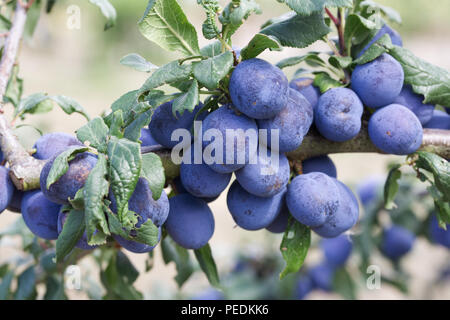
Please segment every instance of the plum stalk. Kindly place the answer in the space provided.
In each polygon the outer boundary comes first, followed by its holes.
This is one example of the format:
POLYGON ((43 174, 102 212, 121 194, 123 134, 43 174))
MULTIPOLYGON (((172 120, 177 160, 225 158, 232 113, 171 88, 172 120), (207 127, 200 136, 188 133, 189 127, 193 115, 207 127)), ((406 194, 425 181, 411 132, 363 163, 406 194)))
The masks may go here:
MULTIPOLYGON (((3 115, 3 104, 0 103, 0 146, 9 164, 11 179, 18 190, 31 190, 40 188, 39 182, 40 174, 45 162, 34 158, 23 148, 14 134, 11 125, 3 115)), ((383 153, 373 145, 368 136, 367 123, 363 123, 361 131, 354 139, 340 143, 327 140, 314 130, 310 130, 300 147, 296 150, 287 154, 290 160, 303 160, 315 156, 338 153, 383 153)), ((12 70, 16 60, 18 50, 24 29, 27 13, 27 5, 17 4, 11 28, 7 36, 0 65, 0 101, 3 99, 12 70)), ((450 158, 450 131, 446 130, 425 129, 422 146, 419 150, 433 152, 445 158, 450 158)), ((170 150, 154 147, 149 149, 142 148, 142 153, 155 152, 160 156, 165 168, 167 181, 179 175, 179 167, 171 161, 170 150)), ((343 27, 341 22, 338 32, 343 27)))

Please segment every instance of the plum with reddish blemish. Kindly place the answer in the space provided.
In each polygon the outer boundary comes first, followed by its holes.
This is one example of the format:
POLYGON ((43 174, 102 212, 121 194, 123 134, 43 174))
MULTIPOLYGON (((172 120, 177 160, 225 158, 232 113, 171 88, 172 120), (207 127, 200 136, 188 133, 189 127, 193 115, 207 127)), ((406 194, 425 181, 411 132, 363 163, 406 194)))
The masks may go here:
POLYGON ((416 151, 421 146, 423 135, 423 129, 419 120, 411 110, 399 104, 391 104, 375 112, 370 119, 368 127, 369 136, 374 145, 382 151, 389 154, 402 155, 407 155, 416 151))

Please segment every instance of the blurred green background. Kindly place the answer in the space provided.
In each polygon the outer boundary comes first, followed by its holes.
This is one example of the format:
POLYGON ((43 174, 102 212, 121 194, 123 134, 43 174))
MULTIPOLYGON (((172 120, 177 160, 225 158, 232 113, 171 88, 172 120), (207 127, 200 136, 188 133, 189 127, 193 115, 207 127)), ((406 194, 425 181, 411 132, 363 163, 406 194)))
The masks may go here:
MULTIPOLYGON (((144 38, 137 29, 137 21, 141 18, 147 4, 146 0, 110 0, 118 12, 117 25, 113 28, 103 32, 105 20, 97 7, 90 5, 87 0, 58 0, 50 16, 43 13, 33 38, 22 45, 20 56, 20 74, 25 83, 25 96, 38 92, 68 95, 83 105, 91 116, 95 116, 108 109, 112 102, 126 92, 140 87, 148 76, 118 64, 121 57, 129 53, 138 53, 154 64, 161 65, 178 57, 173 53, 164 51, 144 38), (80 9, 81 29, 71 29, 67 27, 71 5, 80 9)), ((430 62, 450 70, 450 18, 450 1, 434 0, 384 0, 378 2, 395 8, 402 15, 403 25, 392 25, 402 34, 405 46, 430 62)), ((216 217, 216 231, 211 243, 220 269, 225 269, 231 265, 230 257, 238 250, 264 250, 268 248, 276 250, 282 238, 273 236, 264 231, 250 232, 236 229, 225 205, 225 193, 211 205, 216 217)), ((356 154, 348 155, 332 155, 336 163, 339 179, 353 186, 366 177, 376 174, 386 174, 386 165, 391 161, 402 161, 400 157, 356 154)), ((425 272, 442 257, 443 252, 424 243, 419 243, 414 252, 407 260, 414 275, 415 297, 420 297, 421 291, 428 278, 425 272)), ((259 29, 260 25, 270 18, 280 15, 289 9, 275 0, 260 0, 263 14, 251 16, 245 26, 233 37, 234 44, 243 47, 259 29)), ((157 250, 155 267, 152 273, 141 276, 137 286, 151 297, 156 288, 164 288, 158 297, 164 297, 164 290, 175 290, 176 286, 172 280, 175 271, 173 266, 164 266, 157 250)), ((77 115, 70 117, 55 109, 51 114, 31 116, 24 122, 34 124, 45 132, 60 131, 72 133, 84 123, 84 119, 77 115)), ((179 0, 180 5, 186 10, 189 19, 200 33, 200 46, 208 42, 201 38, 201 25, 204 19, 204 13, 194 0, 179 0)), ((309 50, 329 50, 323 43, 317 43, 306 49, 287 49, 281 52, 265 52, 261 57, 275 63, 288 55, 298 55, 309 50)), ((32 129, 24 127, 17 132, 25 146, 30 147, 39 136, 32 129)), ((388 289, 381 292, 367 292, 362 298, 403 298, 402 294, 388 289)), ((190 290, 207 285, 203 275, 196 275, 183 290, 190 290)), ((16 215, 5 213, 0 216, 0 226, 4 227, 16 219, 16 215)), ((10 254, 13 249, 0 245, 0 261, 10 254)), ((139 270, 143 270, 144 256, 130 255, 137 264, 139 270)), ((74 297, 86 297, 75 292, 74 297)), ((315 260, 313 252, 308 259, 315 260)))

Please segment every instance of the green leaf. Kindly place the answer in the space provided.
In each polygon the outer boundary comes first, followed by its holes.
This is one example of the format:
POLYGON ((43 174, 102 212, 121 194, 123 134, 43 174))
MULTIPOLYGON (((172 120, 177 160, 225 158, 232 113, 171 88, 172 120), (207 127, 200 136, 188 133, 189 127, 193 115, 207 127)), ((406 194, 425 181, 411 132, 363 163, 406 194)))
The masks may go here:
POLYGON ((325 23, 322 13, 314 13, 313 15, 307 16, 296 15, 284 21, 272 24, 260 31, 260 33, 276 37, 283 46, 300 48, 304 48, 327 35, 330 31, 330 29, 325 23))
POLYGON ((78 210, 71 210, 68 214, 62 230, 56 242, 56 262, 62 262, 69 255, 77 243, 83 235, 85 228, 84 217, 85 219, 85 212, 78 210))
POLYGON ((279 2, 284 2, 293 10, 300 15, 308 16, 314 13, 322 13, 325 7, 337 7, 341 8, 342 7, 350 8, 354 5, 352 0, 282 0, 279 2))
POLYGON ((97 163, 90 173, 83 188, 83 192, 85 212, 85 220, 87 237, 89 245, 100 245, 106 243, 106 235, 110 235, 109 229, 103 209, 103 199, 109 194, 109 184, 105 177, 107 174, 107 161, 104 154, 99 154, 97 163))
POLYGON ((222 45, 220 41, 215 41, 206 45, 200 49, 200 52, 202 56, 211 57, 213 57, 218 55, 222 53, 222 45))
POLYGON ((178 60, 169 63, 161 67, 154 72, 146 81, 143 86, 139 89, 139 93, 144 93, 161 86, 165 84, 168 84, 187 79, 192 75, 192 64, 180 64, 178 60))
POLYGON ((15 108, 17 108, 20 102, 22 96, 23 90, 23 79, 20 78, 18 74, 19 72, 19 66, 15 65, 12 70, 12 72, 7 86, 6 91, 3 97, 3 101, 5 102, 9 102, 13 104, 15 108))
POLYGON ((279 23, 287 20, 297 15, 296 14, 294 11, 290 11, 280 16, 272 18, 268 20, 262 25, 261 24, 261 29, 265 28, 273 24, 279 23))
POLYGON ((102 118, 98 117, 90 121, 85 125, 76 131, 77 138, 83 143, 88 143, 91 147, 95 148, 101 152, 106 152, 106 143, 108 135, 108 128, 102 118))
POLYGON ((234 58, 232 52, 228 51, 220 55, 197 62, 193 63, 193 72, 194 76, 198 81, 208 89, 213 90, 217 88, 220 82, 229 72, 233 66, 234 58))
POLYGON ((445 159, 435 154, 428 152, 420 151, 416 153, 418 157, 415 163, 415 167, 423 169, 428 171, 433 174, 435 184, 438 189, 444 196, 444 200, 450 201, 450 166, 449 162, 445 159))
POLYGON ((35 285, 36 279, 36 275, 34 266, 31 266, 25 270, 18 278, 17 290, 16 290, 14 298, 16 300, 29 300, 33 299, 36 295, 36 290, 35 285))
POLYGON ((353 62, 353 64, 358 65, 365 64, 374 60, 380 56, 384 53, 388 51, 389 48, 392 48, 392 44, 390 36, 387 34, 385 34, 378 40, 373 44, 358 58, 353 62))
POLYGON ((110 124, 109 133, 110 136, 115 136, 120 139, 121 138, 123 138, 124 134, 123 130, 124 124, 124 116, 122 110, 118 110, 113 112, 110 124))
POLYGON ((410 84, 413 88, 414 92, 425 96, 423 103, 438 104, 443 106, 450 107, 450 73, 444 69, 433 65, 416 56, 409 50, 398 46, 394 46, 389 52, 402 66, 405 74, 405 83, 410 84))
MULTIPOLYGON (((138 90, 128 92, 123 95, 111 105, 112 112, 105 117, 104 118, 106 124, 111 127, 114 121, 117 121, 118 119, 114 119, 115 116, 115 112, 120 111, 122 112, 122 121, 124 126, 127 127, 132 124, 134 126, 137 124, 133 121, 141 122, 141 116, 148 113, 149 110, 152 109, 151 105, 146 101, 139 101, 138 99, 140 94, 138 90)), ((139 137, 140 135, 140 128, 139 129, 139 137)), ((151 94, 152 92, 148 93, 151 94)))
POLYGON ((321 92, 322 94, 330 89, 346 86, 344 84, 338 81, 333 78, 327 73, 323 72, 318 72, 315 76, 313 84, 314 86, 319 88, 321 92))
POLYGON ((450 202, 445 200, 443 195, 436 186, 432 184, 432 185, 427 188, 428 191, 432 197, 434 201, 435 208, 436 214, 440 227, 446 229, 446 224, 450 224, 450 202))
POLYGON ((46 12, 47 14, 51 12, 57 0, 47 0, 46 8, 46 12))
POLYGON ((69 162, 74 159, 77 154, 82 153, 88 150, 88 148, 83 146, 74 146, 59 154, 55 159, 48 175, 46 183, 46 188, 49 189, 52 184, 56 182, 66 173, 69 168, 69 162))
POLYGON ((344 299, 351 300, 356 300, 356 286, 353 280, 348 272, 345 268, 340 268, 336 270, 333 280, 333 291, 341 295, 344 299))
POLYGON ((4 16, 5 15, 0 14, 0 31, 3 32, 7 32, 11 28, 11 24, 12 24, 10 20, 4 16))
POLYGON ((247 46, 242 49, 241 54, 242 59, 245 60, 257 57, 260 54, 267 49, 274 50, 281 50, 282 47, 277 38, 273 37, 269 35, 258 33, 251 39, 247 46))
POLYGON ((37 93, 29 96, 21 100, 18 106, 15 110, 14 116, 20 116, 26 113, 34 114, 35 113, 42 113, 50 111, 52 108, 52 104, 50 107, 47 105, 41 104, 49 98, 47 94, 41 93, 37 93))
POLYGON ((141 133, 141 129, 147 126, 149 123, 153 114, 153 110, 148 110, 135 119, 135 120, 125 128, 124 134, 124 138, 137 142, 140 141, 141 133))
POLYGON ((353 60, 350 56, 341 57, 335 56, 330 56, 328 60, 329 63, 333 66, 338 69, 345 69, 349 68, 352 64, 353 60))
POLYGON ((142 163, 141 176, 147 180, 150 188, 152 192, 153 199, 159 199, 164 188, 165 183, 165 179, 164 168, 161 160, 159 156, 153 153, 142 154, 142 163))
POLYGON ((130 67, 138 71, 145 72, 149 72, 154 69, 155 69, 159 68, 157 66, 151 63, 144 58, 138 54, 134 53, 131 53, 121 58, 120 62, 122 65, 130 67))
POLYGON ((169 237, 165 237, 161 243, 162 256, 165 264, 169 264, 169 263, 174 261, 177 272, 177 276, 176 274, 175 279, 180 289, 186 281, 190 278, 194 271, 190 258, 188 250, 182 247, 177 244, 169 237))
MULTIPOLYGON (((115 214, 113 214, 109 209, 108 214, 108 219, 110 230, 111 232, 120 236, 128 240, 137 242, 145 244, 153 247, 158 243, 159 237, 159 228, 155 226, 151 220, 149 219, 138 228, 136 226, 137 220, 136 218, 132 225, 125 225, 120 222, 115 214)), ((128 210, 127 214, 135 214, 128 210)))
POLYGON ((390 20, 396 23, 401 24, 402 22, 401 15, 395 10, 393 8, 382 5, 371 0, 365 0, 360 3, 360 7, 365 9, 366 12, 370 12, 375 14, 379 12, 383 14, 385 16, 390 20))
POLYGON ((302 266, 307 254, 311 241, 311 232, 309 228, 291 218, 290 218, 288 227, 285 232, 281 243, 280 248, 283 258, 286 262, 286 266, 280 275, 280 280, 290 273, 294 273, 298 271, 302 266))
POLYGON ((150 0, 143 18, 138 23, 140 32, 147 38, 168 51, 180 51, 184 56, 199 55, 199 48, 196 30, 187 19, 183 11, 176 0, 150 0))
POLYGON ((120 139, 116 137, 112 136, 108 143, 107 150, 109 165, 109 175, 111 186, 117 205, 117 214, 120 222, 126 226, 130 221, 125 220, 127 204, 134 190, 140 175, 141 167, 141 163, 140 144, 124 138, 120 139))
POLYGON ((206 15, 206 19, 202 25, 202 33, 206 39, 212 39, 218 37, 220 34, 220 30, 216 22, 216 16, 218 12, 220 12, 221 8, 217 0, 197 0, 198 4, 199 4, 204 8, 206 15))
POLYGON ((106 24, 105 25, 104 30, 106 30, 114 26, 116 23, 117 14, 115 9, 112 5, 108 0, 89 0, 89 2, 99 7, 103 15, 107 20, 106 24))
POLYGON ((0 284, 0 301, 2 301, 7 300, 10 294, 10 289, 12 281, 14 278, 14 273, 11 271, 9 271, 3 278, 2 276, 2 280, 0 284))
POLYGON ((130 274, 120 272, 118 266, 122 266, 123 261, 118 262, 119 251, 116 251, 111 257, 107 266, 106 269, 101 271, 100 274, 101 281, 107 292, 105 299, 117 299, 136 300, 140 300, 144 297, 140 292, 135 289, 130 281, 130 274))
POLYGON ((45 294, 43 298, 45 300, 65 300, 66 298, 64 290, 64 284, 58 276, 52 275, 47 277, 46 282, 46 290, 45 294))
POLYGON ((134 283, 138 277, 139 276, 139 272, 135 267, 131 261, 129 259, 123 252, 119 251, 118 250, 116 264, 118 273, 124 277, 124 281, 130 285, 134 283))
POLYGON ((60 95, 56 96, 51 96, 50 99, 57 103, 66 114, 70 115, 73 113, 78 113, 85 117, 88 121, 90 120, 88 115, 80 104, 71 98, 66 96, 60 95))
POLYGON ((389 210, 395 208, 396 206, 394 202, 394 200, 398 191, 399 187, 398 181, 401 177, 403 173, 399 170, 401 166, 402 165, 398 164, 392 167, 389 172, 384 188, 384 202, 385 208, 389 210))
POLYGON ((276 66, 281 69, 288 67, 294 66, 303 62, 305 62, 309 65, 313 67, 327 67, 327 65, 325 61, 321 58, 320 57, 318 52, 311 52, 305 55, 290 57, 284 59, 277 63, 276 66))
POLYGON ((27 17, 24 29, 24 35, 25 39, 29 40, 32 38, 40 17, 41 7, 41 1, 35 1, 32 5, 27 11, 27 17))
POLYGON ((198 82, 195 80, 193 80, 190 87, 189 87, 188 91, 182 94, 175 99, 172 104, 172 113, 177 117, 177 113, 182 116, 185 111, 192 112, 199 103, 199 93, 198 82))
POLYGON ((213 256, 209 244, 206 245, 199 249, 194 250, 195 255, 200 266, 203 271, 207 277, 209 282, 213 287, 220 288, 220 281, 219 276, 213 256))
POLYGON ((253 13, 260 14, 261 10, 259 5, 256 1, 252 0, 234 0, 229 3, 223 10, 221 16, 220 14, 219 20, 223 26, 223 36, 226 41, 230 39, 231 37, 249 16, 253 13))
POLYGON ((356 14, 350 14, 346 19, 344 31, 344 37, 347 49, 349 54, 353 43, 354 44, 360 44, 371 35, 371 31, 376 29, 377 27, 376 23, 370 20, 366 19, 360 15, 356 14))

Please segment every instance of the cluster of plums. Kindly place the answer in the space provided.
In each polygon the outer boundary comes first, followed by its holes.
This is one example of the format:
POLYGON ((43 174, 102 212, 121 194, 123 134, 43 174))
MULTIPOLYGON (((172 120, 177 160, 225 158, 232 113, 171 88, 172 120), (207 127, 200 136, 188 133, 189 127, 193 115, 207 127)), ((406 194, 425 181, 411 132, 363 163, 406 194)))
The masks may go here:
MULTIPOLYGON (((171 182, 175 195, 169 199, 165 191, 155 202, 147 181, 141 177, 129 202, 129 208, 138 215, 138 227, 149 219, 159 228, 161 236, 163 225, 174 241, 184 248, 197 249, 207 244, 213 234, 215 226, 213 215, 207 203, 216 199, 229 185, 233 172, 236 179, 230 186, 227 197, 228 208, 237 225, 246 230, 266 229, 275 233, 285 232, 290 216, 325 238, 337 237, 354 226, 359 216, 358 201, 349 188, 336 179, 336 168, 328 156, 315 157, 302 162, 302 174, 293 177, 290 164, 285 154, 298 148, 313 124, 327 140, 342 142, 352 139, 360 132, 363 112, 370 113, 375 110, 369 121, 369 134, 373 143, 383 152, 401 155, 410 154, 420 147, 422 139, 422 125, 432 128, 450 129, 449 115, 422 103, 424 97, 414 93, 411 87, 405 84, 402 66, 390 55, 384 54, 373 61, 356 67, 351 78, 351 88, 333 88, 322 94, 313 84, 313 79, 301 78, 289 82, 282 71, 266 61, 255 58, 243 61, 236 66, 230 78, 229 87, 230 103, 221 106, 210 113, 200 112, 203 106, 201 102, 192 112, 172 114, 172 101, 160 105, 153 114, 149 127, 141 130, 141 141, 143 146, 159 145, 171 149, 179 142, 172 139, 172 133, 177 129, 192 129, 194 119, 202 121, 202 134, 212 129, 226 137, 228 129, 240 132, 266 130, 267 138, 264 142, 269 154, 260 153, 258 148, 251 148, 248 135, 243 136, 245 143, 223 143, 223 161, 209 163, 192 161, 194 152, 187 153, 180 168, 180 177, 171 182), (275 146, 271 134, 278 129, 279 139, 275 146), (272 162, 274 155, 279 161, 272 162)), ((61 132, 43 135, 36 143, 34 157, 48 160, 41 174, 41 190, 22 193, 15 189, 9 178, 7 167, 0 166, 0 212, 7 208, 13 211, 20 211, 29 229, 38 236, 47 239, 56 239, 68 214, 61 210, 84 184, 97 159, 95 155, 87 152, 79 154, 70 162, 68 171, 47 190, 46 183, 50 169, 57 155, 69 147, 83 145, 75 137, 61 132)), ((115 240, 126 249, 136 253, 149 252, 153 247, 114 235, 115 240)), ((395 44, 401 45, 401 38, 386 25, 374 39, 388 32, 395 44)), ((83 249, 91 249, 85 235, 76 246, 83 249)), ((200 133, 202 151, 214 142, 206 140, 200 133)), ((111 211, 116 212, 115 198, 111 193, 111 211)), ((199 137, 192 137, 193 147, 199 137)))

